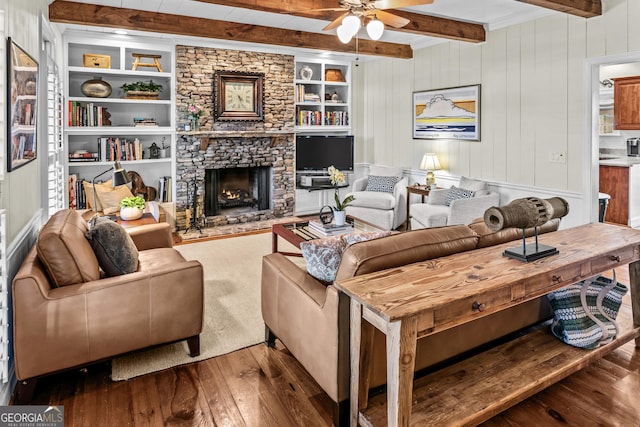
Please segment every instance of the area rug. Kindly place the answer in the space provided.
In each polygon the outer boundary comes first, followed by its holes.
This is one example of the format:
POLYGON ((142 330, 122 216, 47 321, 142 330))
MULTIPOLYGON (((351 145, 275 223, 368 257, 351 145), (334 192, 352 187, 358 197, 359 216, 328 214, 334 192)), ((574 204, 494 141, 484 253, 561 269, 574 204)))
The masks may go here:
MULTIPOLYGON (((264 340, 264 324, 261 316, 260 297, 261 264, 262 256, 271 252, 271 232, 264 232, 238 237, 229 237, 174 246, 187 260, 199 260, 204 265, 205 295, 204 326, 201 335, 201 355, 192 359, 188 354, 188 349, 185 341, 159 347, 127 356, 114 359, 112 363, 112 380, 118 381, 180 365, 215 357, 259 343, 264 340)), ((280 242, 281 250, 292 250, 291 246, 285 249, 287 242, 280 242)))

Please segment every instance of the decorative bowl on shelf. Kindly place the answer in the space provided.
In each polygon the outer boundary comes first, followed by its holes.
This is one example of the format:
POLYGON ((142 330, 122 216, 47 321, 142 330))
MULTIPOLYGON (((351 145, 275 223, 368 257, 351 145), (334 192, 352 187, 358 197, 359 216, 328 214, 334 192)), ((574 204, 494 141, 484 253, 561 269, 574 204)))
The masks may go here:
POLYGON ((89 97, 102 98, 106 98, 110 96, 112 92, 112 87, 107 81, 103 81, 101 77, 95 77, 82 83, 80 90, 85 96, 89 97))

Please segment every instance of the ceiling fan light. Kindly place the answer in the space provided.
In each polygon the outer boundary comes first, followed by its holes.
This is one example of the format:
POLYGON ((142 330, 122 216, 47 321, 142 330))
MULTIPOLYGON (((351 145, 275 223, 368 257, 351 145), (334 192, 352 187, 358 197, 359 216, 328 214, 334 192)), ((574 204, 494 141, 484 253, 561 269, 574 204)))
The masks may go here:
POLYGON ((366 26, 366 30, 369 37, 373 40, 379 40, 383 34, 384 28, 384 24, 379 20, 374 17, 366 26))
POLYGON ((344 44, 349 43, 350 39, 351 40, 352 36, 349 32, 347 27, 343 24, 337 28, 337 34, 340 41, 344 44))
POLYGON ((342 24, 348 31, 348 32, 352 38, 359 30, 361 26, 360 18, 353 14, 350 14, 344 18, 342 22, 342 24))

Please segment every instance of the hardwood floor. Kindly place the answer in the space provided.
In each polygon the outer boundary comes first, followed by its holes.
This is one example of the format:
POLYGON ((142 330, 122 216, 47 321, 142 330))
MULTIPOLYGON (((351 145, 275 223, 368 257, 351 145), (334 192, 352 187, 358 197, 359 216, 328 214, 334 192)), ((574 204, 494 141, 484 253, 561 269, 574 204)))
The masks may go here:
MULTIPOLYGON (((278 340, 274 349, 261 344, 226 355, 120 382, 112 382, 109 377, 110 367, 108 363, 96 365, 84 370, 67 372, 40 379, 32 401, 20 404, 39 404, 64 405, 66 426, 250 426, 331 426, 332 402, 278 340)), ((486 422, 483 426, 640 426, 640 405, 636 404, 640 391, 640 350, 629 342, 604 358, 486 422)), ((620 282, 628 283, 627 268, 618 270, 620 282)))

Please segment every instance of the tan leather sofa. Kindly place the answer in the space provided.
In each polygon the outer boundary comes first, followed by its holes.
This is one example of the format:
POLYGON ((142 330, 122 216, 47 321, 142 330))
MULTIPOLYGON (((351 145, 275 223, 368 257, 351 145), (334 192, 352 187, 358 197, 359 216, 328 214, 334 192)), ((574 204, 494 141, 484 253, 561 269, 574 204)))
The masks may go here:
MULTIPOLYGON (((277 337, 296 358, 336 404, 334 410, 335 425, 343 424, 348 417, 349 381, 349 299, 331 284, 327 286, 310 275, 290 259, 279 253, 264 256, 262 267, 262 313, 266 328, 265 342, 271 346, 277 337)), ((493 232, 487 228, 482 219, 478 219, 468 226, 462 225, 424 229, 395 234, 382 238, 353 244, 345 249, 336 277, 336 281, 359 275, 461 252, 521 239, 521 229, 509 229, 493 232)), ((544 297, 422 339, 417 343, 416 370, 427 368, 511 333, 552 317, 552 311, 544 297)), ((386 359, 384 335, 376 330, 372 362, 371 389, 386 383, 386 359)), ((559 227, 559 219, 554 219, 538 229, 539 234, 555 230, 559 227)), ((534 233, 532 229, 527 231, 528 237, 534 233)))
POLYGON ((109 277, 100 272, 97 258, 85 234, 88 225, 75 210, 63 210, 54 214, 40 232, 37 243, 25 259, 12 283, 13 325, 13 340, 16 378, 24 380, 110 358, 117 355, 159 344, 187 339, 191 356, 199 355, 199 337, 203 324, 203 268, 198 261, 187 261, 172 246, 172 238, 169 224, 162 223, 132 228, 129 233, 138 250, 138 269, 133 273, 109 277))

